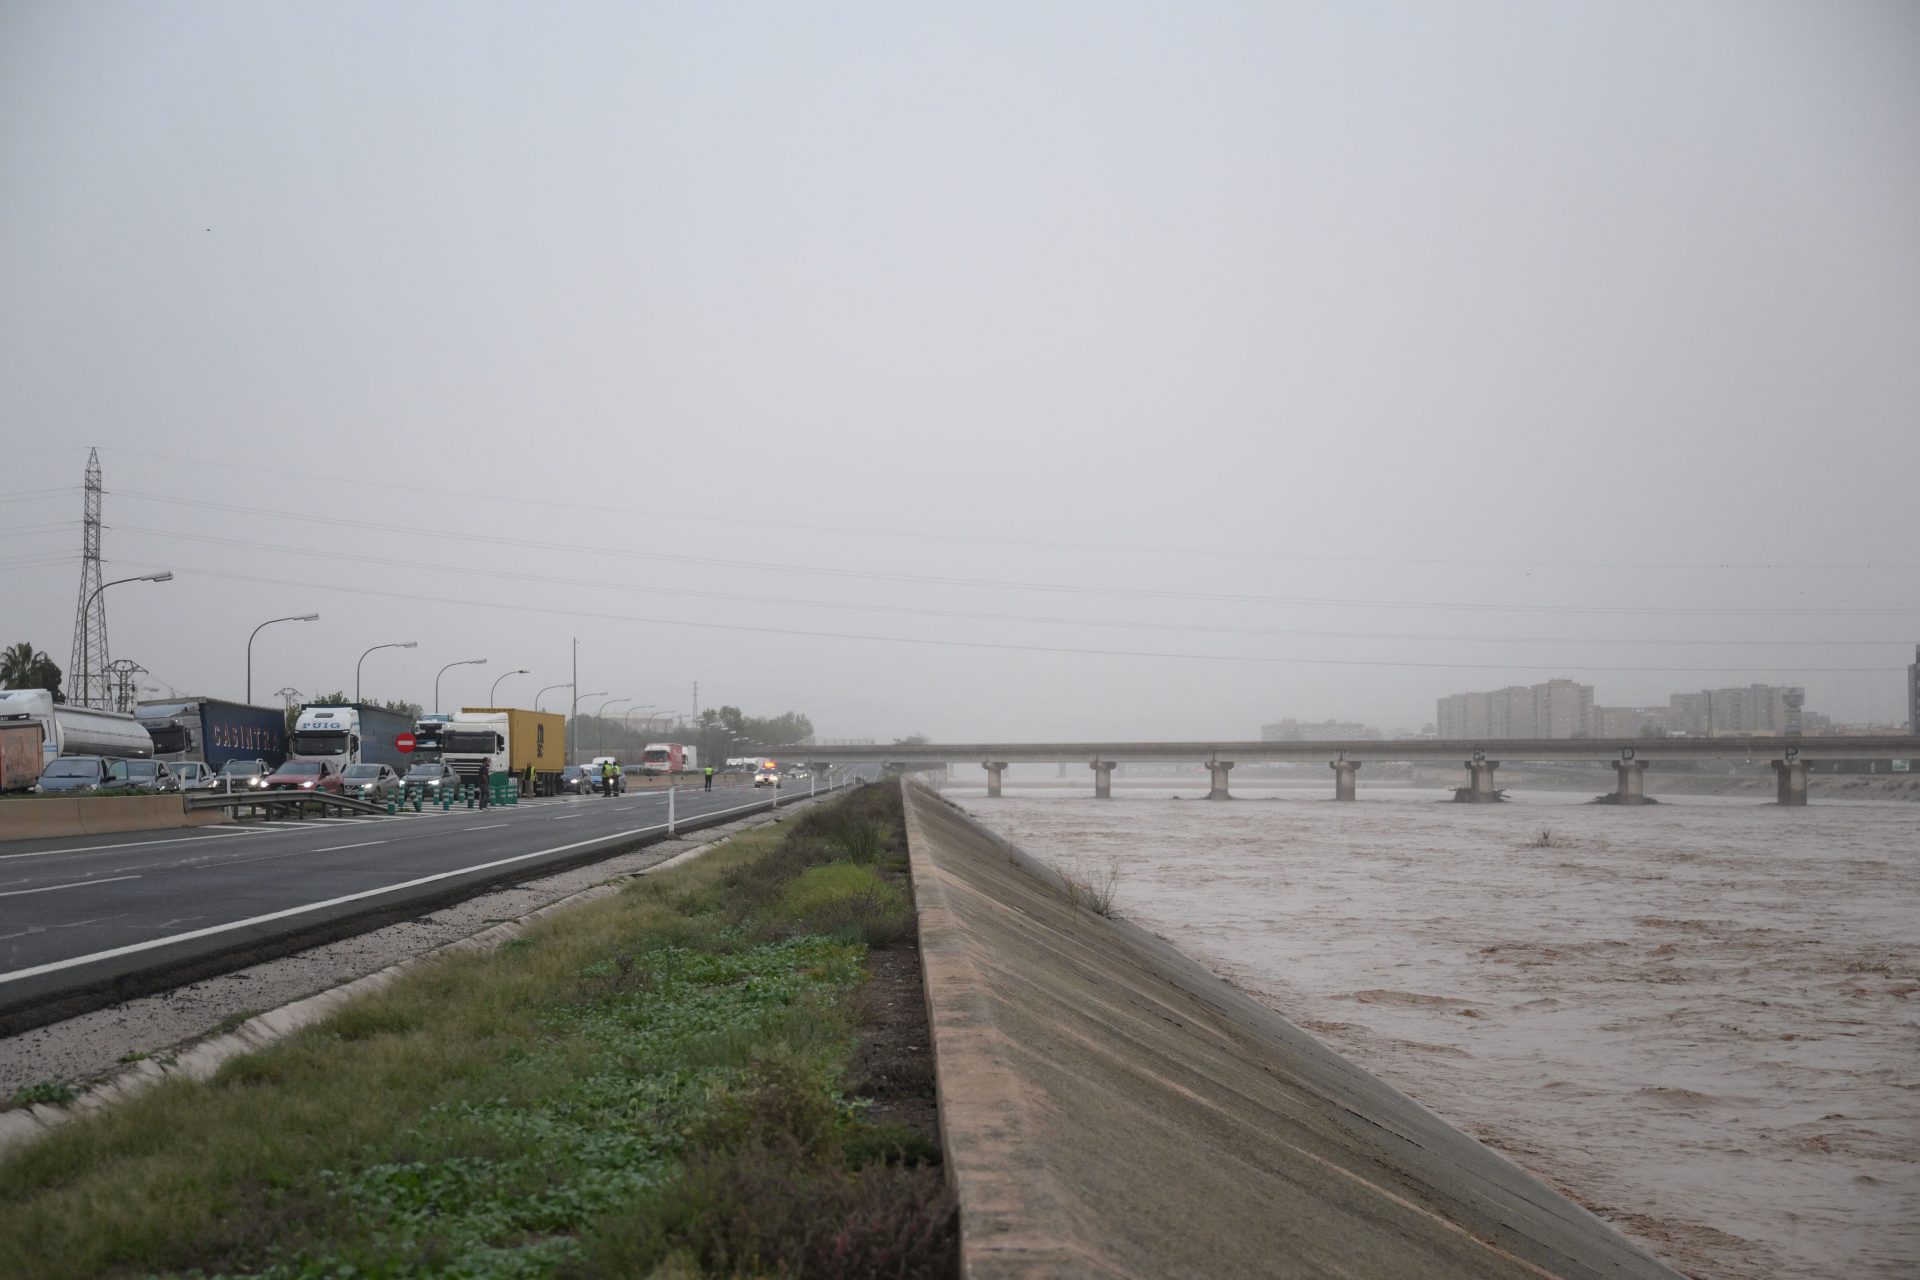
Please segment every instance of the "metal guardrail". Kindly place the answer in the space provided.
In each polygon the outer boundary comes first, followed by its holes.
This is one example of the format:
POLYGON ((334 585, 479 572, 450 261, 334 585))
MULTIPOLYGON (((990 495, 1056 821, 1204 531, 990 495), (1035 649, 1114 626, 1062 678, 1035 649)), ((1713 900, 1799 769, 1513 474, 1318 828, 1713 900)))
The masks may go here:
POLYGON ((284 813, 291 808, 296 815, 301 812, 300 806, 317 803, 325 807, 358 814, 386 816, 385 806, 329 792, 280 790, 225 793, 188 793, 186 801, 189 811, 222 808, 234 810, 244 807, 277 808, 284 813))

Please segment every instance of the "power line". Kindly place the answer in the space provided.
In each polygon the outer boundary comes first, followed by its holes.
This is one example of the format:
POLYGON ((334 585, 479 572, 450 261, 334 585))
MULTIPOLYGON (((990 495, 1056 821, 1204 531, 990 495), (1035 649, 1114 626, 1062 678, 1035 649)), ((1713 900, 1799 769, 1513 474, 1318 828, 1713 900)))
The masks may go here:
POLYGON ((1335 607, 1442 611, 1756 617, 1903 617, 1920 612, 1914 608, 1830 609, 1638 607, 1599 605, 1518 605, 1460 602, 1377 601, 1311 597, 1280 597, 1233 593, 1179 591, 1151 588, 1107 587, 927 575, 647 551, 533 541, 504 536, 467 533, 242 506, 122 490, 118 496, 193 507, 423 537, 635 560, 743 569, 751 571, 985 589, 1014 590, 1059 594, 1269 604, 1291 607, 1335 607))
MULTIPOLYGON (((609 514, 628 519, 651 517, 709 523, 730 527, 749 526, 837 536, 870 537, 880 533, 889 538, 1034 549, 1039 548, 1128 555, 1167 555, 1216 561, 1224 557, 1265 561, 1534 569, 1660 571, 1911 570, 1920 566, 1912 563, 1693 562, 1478 560, 1426 557, 1343 555, 1321 553, 1260 551, 1231 547, 1188 547, 1077 542, 1020 537, 946 533, 893 527, 849 526, 749 518, 657 509, 647 513, 633 508, 483 491, 436 489, 443 496, 609 514)), ((382 481, 362 476, 329 476, 250 463, 121 449, 121 453, 155 460, 227 468, 363 488, 383 488, 418 496, 419 485, 382 481)))
POLYGON ((556 575, 293 547, 209 535, 117 525, 122 532, 317 558, 466 576, 588 588, 592 590, 655 594, 791 607, 985 621, 1114 629, 1360 640, 1402 640, 1426 642, 1717 647, 1903 647, 1907 640, 1793 640, 1789 639, 1665 640, 1361 632, 1080 618, 866 604, 695 589, 617 583, 556 575))
MULTIPOLYGON (((755 634, 916 646, 1108 657, 1122 657, 1271 665, 1326 666, 1412 669, 1529 670, 1562 670, 1571 664, 1456 663, 1229 655, 1076 647, 861 634, 711 622, 441 597, 301 580, 298 584, 303 590, 320 590, 422 603, 500 610, 554 617, 568 617, 755 634)), ((1575 670, 1612 673, 1845 674, 1903 672, 1905 667, 1739 667, 1605 666, 1573 664, 1575 670)), ((286 587, 286 579, 200 569, 182 569, 175 564, 176 578, 190 572, 210 578, 286 587)))

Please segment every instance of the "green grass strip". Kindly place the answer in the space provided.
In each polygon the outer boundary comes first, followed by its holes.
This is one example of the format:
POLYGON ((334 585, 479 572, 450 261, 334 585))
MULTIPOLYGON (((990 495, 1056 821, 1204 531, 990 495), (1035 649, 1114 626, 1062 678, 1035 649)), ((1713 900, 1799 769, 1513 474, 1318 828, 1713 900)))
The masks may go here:
POLYGON ((840 1084, 858 1035, 854 1002, 867 947, 911 931, 911 905, 875 868, 871 828, 898 814, 891 789, 873 787, 785 826, 745 832, 698 861, 637 881, 621 893, 545 921, 494 953, 451 952, 275 1046, 233 1061, 206 1084, 173 1081, 93 1117, 75 1121, 0 1162, 0 1274, 25 1276, 520 1277, 567 1275, 951 1275, 953 1215, 926 1140, 871 1126, 840 1084))

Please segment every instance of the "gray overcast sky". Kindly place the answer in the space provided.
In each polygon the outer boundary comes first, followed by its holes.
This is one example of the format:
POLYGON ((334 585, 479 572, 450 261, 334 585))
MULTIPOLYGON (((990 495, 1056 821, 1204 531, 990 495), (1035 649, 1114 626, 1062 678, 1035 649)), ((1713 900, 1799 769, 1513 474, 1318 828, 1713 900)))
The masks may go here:
POLYGON ((1249 736, 1280 715, 1419 726, 1442 693, 1574 675, 1608 704, 1663 703, 1669 690, 1764 680, 1805 683, 1813 710, 1892 721, 1920 627, 1920 4, 1890 3, 1064 4, 0 4, 0 644, 27 638, 67 665, 77 587, 81 472, 91 444, 106 466, 109 575, 172 567, 176 581, 108 591, 112 647, 181 692, 242 693, 246 633, 263 618, 318 609, 322 621, 269 628, 256 645, 255 695, 349 687, 367 645, 420 640, 366 660, 368 695, 429 700, 439 665, 487 656, 446 676, 446 702, 477 702, 504 671, 503 702, 565 680, 576 635, 582 688, 685 710, 692 700, 811 713, 823 737, 1249 736))

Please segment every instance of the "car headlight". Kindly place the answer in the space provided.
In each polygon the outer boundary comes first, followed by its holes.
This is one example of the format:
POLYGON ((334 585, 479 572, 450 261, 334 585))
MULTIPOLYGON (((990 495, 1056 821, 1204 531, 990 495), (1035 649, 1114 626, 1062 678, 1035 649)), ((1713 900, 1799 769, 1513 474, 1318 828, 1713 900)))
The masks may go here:
POLYGON ((315 784, 310 781, 299 784, 304 789, 311 789, 315 784))

